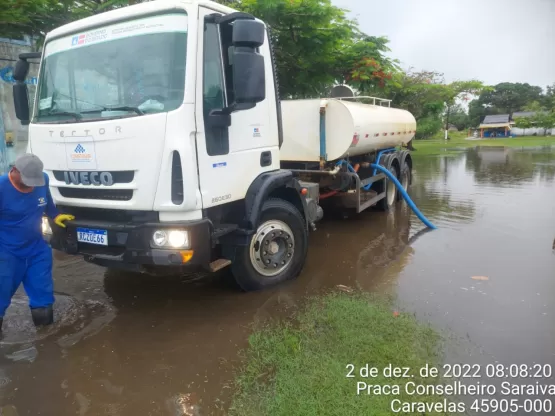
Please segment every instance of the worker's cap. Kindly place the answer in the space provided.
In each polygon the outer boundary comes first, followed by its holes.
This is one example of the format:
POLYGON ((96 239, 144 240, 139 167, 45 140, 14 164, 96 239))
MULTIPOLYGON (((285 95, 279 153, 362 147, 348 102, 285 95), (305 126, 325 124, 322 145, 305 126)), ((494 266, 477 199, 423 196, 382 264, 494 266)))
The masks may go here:
POLYGON ((39 187, 45 185, 45 180, 43 170, 44 166, 42 161, 35 155, 31 154, 23 154, 16 159, 14 166, 20 173, 23 184, 29 187, 39 187))

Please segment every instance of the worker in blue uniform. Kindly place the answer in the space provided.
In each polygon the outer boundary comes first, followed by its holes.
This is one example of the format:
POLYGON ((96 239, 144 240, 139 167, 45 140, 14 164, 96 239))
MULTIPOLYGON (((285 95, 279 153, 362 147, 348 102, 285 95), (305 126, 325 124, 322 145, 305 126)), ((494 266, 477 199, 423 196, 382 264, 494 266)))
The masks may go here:
POLYGON ((52 252, 42 235, 42 220, 43 214, 52 219, 58 226, 65 227, 64 222, 74 220, 73 216, 59 213, 53 201, 49 188, 49 182, 47 174, 43 172, 43 163, 35 154, 25 154, 18 157, 8 175, 0 176, 0 332, 4 315, 11 302, 11 299, 22 282, 27 294, 34 324, 38 326, 51 324, 53 320, 53 306, 54 302, 52 272, 52 252))

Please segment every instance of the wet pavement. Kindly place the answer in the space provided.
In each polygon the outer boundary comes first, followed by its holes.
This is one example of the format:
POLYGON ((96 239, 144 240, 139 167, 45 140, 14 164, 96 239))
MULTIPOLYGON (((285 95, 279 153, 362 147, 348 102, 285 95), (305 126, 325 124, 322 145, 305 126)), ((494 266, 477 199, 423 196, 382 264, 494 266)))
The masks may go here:
POLYGON ((417 205, 439 229, 428 233, 404 204, 389 214, 369 212, 343 220, 329 219, 321 223, 311 237, 308 264, 299 279, 263 293, 239 293, 227 272, 207 277, 155 277, 113 272, 59 254, 55 254, 56 325, 37 332, 32 325, 24 294, 17 294, 4 322, 4 339, 0 345, 0 415, 196 415, 225 414, 233 373, 239 364, 238 351, 245 346, 253 324, 290 313, 302 303, 306 295, 316 294, 340 285, 393 294, 400 306, 449 334, 446 362, 521 364, 525 363, 555 364, 555 152, 547 149, 525 150, 488 149, 484 148, 435 157, 416 157, 414 179, 411 194, 417 205))

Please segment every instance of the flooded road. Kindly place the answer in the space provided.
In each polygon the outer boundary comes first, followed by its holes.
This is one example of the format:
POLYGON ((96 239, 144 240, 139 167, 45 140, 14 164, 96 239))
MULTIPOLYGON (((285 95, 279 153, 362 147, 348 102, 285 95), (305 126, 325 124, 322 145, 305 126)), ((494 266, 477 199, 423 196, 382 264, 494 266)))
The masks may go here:
POLYGON ((520 364, 525 363, 555 364, 555 152, 547 150, 476 149, 441 157, 418 157, 416 152, 414 183, 411 192, 414 202, 439 230, 422 234, 423 226, 404 204, 390 214, 370 212, 344 220, 325 220, 311 236, 308 264, 299 279, 264 293, 239 293, 227 273, 196 280, 172 277, 155 277, 113 272, 59 254, 55 255, 56 325, 38 333, 33 329, 24 294, 17 294, 4 322, 4 339, 0 346, 0 406, 8 415, 196 415, 225 414, 234 369, 240 364, 237 352, 245 346, 253 324, 289 313, 302 304, 304 297, 343 285, 370 291, 394 294, 400 306, 450 334, 446 360, 454 362, 520 364))

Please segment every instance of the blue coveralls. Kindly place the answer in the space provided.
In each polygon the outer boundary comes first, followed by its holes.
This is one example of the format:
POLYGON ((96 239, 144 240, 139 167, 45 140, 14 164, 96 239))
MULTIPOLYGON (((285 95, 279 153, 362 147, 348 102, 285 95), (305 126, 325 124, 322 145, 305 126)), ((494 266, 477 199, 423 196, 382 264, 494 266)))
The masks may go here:
POLYGON ((11 182, 8 175, 0 175, 0 319, 4 316, 6 310, 11 303, 11 299, 22 282, 29 299, 29 307, 34 308, 50 307, 54 302, 52 272, 52 253, 50 248, 43 239, 41 227, 43 214, 54 219, 58 214, 48 187, 48 177, 45 173, 46 186, 34 188, 31 192, 25 193, 18 190, 11 182))

